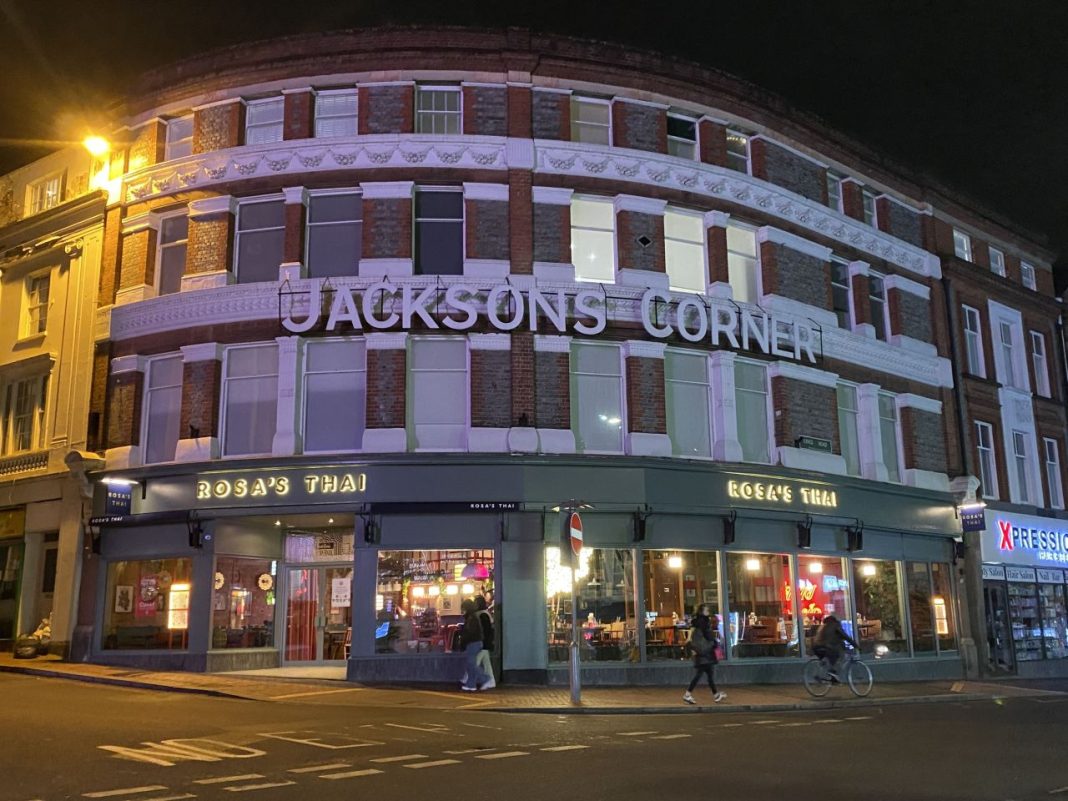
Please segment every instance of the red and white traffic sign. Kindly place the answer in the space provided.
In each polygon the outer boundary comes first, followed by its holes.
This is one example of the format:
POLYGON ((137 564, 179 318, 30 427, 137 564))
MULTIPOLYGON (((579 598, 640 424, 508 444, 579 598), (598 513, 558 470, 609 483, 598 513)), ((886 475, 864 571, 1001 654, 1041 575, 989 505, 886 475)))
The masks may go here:
POLYGON ((581 518, 578 512, 572 512, 570 516, 569 526, 570 530, 570 542, 573 553, 577 556, 583 546, 583 530, 581 518))

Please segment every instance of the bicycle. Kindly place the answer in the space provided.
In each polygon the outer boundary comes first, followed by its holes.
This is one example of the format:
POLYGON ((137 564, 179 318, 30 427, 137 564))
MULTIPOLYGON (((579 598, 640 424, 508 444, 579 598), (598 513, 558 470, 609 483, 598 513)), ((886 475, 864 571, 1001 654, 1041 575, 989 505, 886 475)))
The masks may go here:
MULTIPOLYGON (((859 697, 866 697, 873 687, 873 677, 870 668, 860 658, 855 651, 849 651, 839 671, 839 675, 844 672, 845 680, 853 694, 859 697)), ((834 683, 842 683, 840 679, 831 678, 829 666, 824 658, 814 657, 805 664, 803 671, 803 679, 806 690, 814 697, 822 697, 827 694, 834 683)))

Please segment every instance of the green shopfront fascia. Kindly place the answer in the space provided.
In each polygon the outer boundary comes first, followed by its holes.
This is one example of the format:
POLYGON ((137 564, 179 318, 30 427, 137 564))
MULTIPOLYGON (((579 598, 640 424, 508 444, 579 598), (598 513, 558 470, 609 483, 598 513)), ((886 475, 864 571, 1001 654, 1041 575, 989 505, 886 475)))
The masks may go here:
POLYGON ((584 680, 591 684, 654 684, 680 681, 690 668, 684 647, 691 617, 704 606, 722 632, 721 674, 726 682, 795 681, 822 618, 838 616, 885 678, 960 677, 958 572, 951 558, 957 522, 949 495, 892 485, 778 469, 741 472, 720 464, 633 459, 427 457, 357 462, 246 465, 243 469, 180 474, 149 471, 122 474, 137 483, 130 515, 98 519, 100 556, 86 561, 97 590, 85 655, 93 661, 188 670, 221 670, 333 663, 358 681, 440 681, 459 677, 463 669, 457 645, 461 600, 481 594, 498 622, 495 666, 504 680, 566 684, 573 603, 577 604, 584 680), (561 505, 583 502, 584 546, 573 569, 561 550, 561 505))

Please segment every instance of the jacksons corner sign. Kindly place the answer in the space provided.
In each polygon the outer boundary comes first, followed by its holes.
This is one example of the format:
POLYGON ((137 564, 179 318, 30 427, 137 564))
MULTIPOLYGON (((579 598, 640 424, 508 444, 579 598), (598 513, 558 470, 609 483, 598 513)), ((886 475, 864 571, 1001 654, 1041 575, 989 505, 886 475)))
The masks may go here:
MULTIPOLYGON (((604 332, 608 320, 604 293, 598 289, 581 289, 570 298, 563 290, 543 290, 502 283, 487 290, 463 285, 397 286, 383 280, 361 290, 345 286, 333 288, 328 310, 324 307, 322 282, 312 281, 309 293, 309 314, 295 318, 292 309, 281 311, 282 327, 293 333, 305 333, 322 325, 325 312, 325 331, 341 333, 346 330, 435 330, 468 331, 483 321, 495 330, 505 332, 525 328, 533 332, 575 333, 592 337, 604 332)), ((808 323, 746 308, 711 306, 700 296, 688 295, 676 302, 667 290, 653 288, 646 290, 639 301, 641 321, 646 333, 661 340, 677 333, 683 340, 748 351, 756 349, 767 355, 816 363, 815 347, 818 334, 808 323)))

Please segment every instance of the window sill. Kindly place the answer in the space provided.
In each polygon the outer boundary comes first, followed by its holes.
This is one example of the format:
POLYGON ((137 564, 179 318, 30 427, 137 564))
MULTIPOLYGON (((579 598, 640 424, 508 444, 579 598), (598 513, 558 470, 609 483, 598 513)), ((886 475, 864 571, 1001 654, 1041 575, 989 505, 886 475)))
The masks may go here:
POLYGON ((19 337, 15 342, 15 347, 37 345, 43 343, 47 335, 47 330, 33 335, 19 337))

